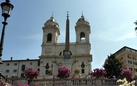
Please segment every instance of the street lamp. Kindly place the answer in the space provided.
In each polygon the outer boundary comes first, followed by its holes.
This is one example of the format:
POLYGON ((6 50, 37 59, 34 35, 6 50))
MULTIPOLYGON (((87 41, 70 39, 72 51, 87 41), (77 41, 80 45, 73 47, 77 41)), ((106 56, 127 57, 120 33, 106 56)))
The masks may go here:
POLYGON ((6 21, 9 16, 10 18, 10 13, 14 7, 10 2, 9 0, 4 1, 6 2, 1 3, 2 13, 3 18, 4 16, 4 21, 2 22, 3 26, 1 35, 0 48, 0 64, 2 64, 2 55, 3 47, 4 39, 5 31, 5 27, 8 23, 6 21))
MULTIPOLYGON (((137 27, 135 27, 136 35, 137 33, 137 27)), ((135 23, 135 25, 137 25, 137 21, 133 23, 135 23)))

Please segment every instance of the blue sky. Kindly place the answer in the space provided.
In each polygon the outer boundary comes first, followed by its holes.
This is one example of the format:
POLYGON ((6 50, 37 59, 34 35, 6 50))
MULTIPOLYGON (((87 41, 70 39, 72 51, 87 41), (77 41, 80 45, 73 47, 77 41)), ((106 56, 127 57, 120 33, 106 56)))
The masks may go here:
MULTIPOLYGON (((42 27, 43 27, 45 22, 52 16, 52 11, 54 16, 54 17, 59 24, 61 34, 59 38, 59 42, 64 42, 65 38, 65 31, 66 19, 67 11, 69 11, 70 26, 71 38, 70 37, 71 42, 75 42, 75 28, 74 28, 77 21, 81 16, 82 11, 86 19, 90 22, 91 30, 90 40, 91 44, 91 53, 93 56, 93 60, 92 65, 93 69, 96 68, 101 68, 104 62, 104 61, 110 53, 115 53, 116 51, 124 46, 127 46, 132 48, 137 49, 137 38, 134 30, 135 26, 133 22, 137 21, 137 0, 15 0, 11 0, 11 2, 15 7, 12 12, 10 18, 8 18, 8 23, 9 23, 6 27, 5 39, 4 43, 4 47, 2 59, 5 60, 10 59, 10 57, 13 57, 13 59, 24 59, 29 58, 33 59, 38 58, 41 54, 42 34, 43 36, 42 27)), ((0 22, 2 22, 4 17, 0 16, 0 22)), ((3 24, 0 24, 1 29, 2 28, 3 24)), ((1 0, 0 3, 5 1, 1 0)))

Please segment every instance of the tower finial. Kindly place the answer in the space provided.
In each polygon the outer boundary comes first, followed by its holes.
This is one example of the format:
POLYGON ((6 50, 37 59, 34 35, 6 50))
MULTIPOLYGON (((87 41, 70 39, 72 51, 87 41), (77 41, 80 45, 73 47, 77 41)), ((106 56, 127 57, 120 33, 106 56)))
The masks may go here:
POLYGON ((52 11, 52 16, 53 18, 54 14, 52 11))
POLYGON ((69 16, 69 11, 67 11, 67 19, 69 16))
POLYGON ((83 14, 83 10, 81 14, 82 16, 83 14))
POLYGON ((83 18, 84 17, 83 12, 82 10, 81 17, 83 18))

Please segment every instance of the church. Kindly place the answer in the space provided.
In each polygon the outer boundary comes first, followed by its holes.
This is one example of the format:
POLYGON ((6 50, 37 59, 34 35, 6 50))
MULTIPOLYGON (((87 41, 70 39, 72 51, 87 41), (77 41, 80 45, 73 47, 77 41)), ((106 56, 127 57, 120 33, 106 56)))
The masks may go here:
POLYGON ((43 38, 41 47, 42 49, 41 54, 39 57, 39 59, 35 59, 19 60, 13 60, 12 58, 9 60, 4 60, 2 65, 0 65, 1 66, 1 70, 4 76, 6 76, 11 77, 14 73, 14 75, 19 77, 23 77, 25 68, 30 67, 41 72, 39 77, 52 78, 58 74, 58 68, 61 66, 65 66, 69 68, 71 70, 72 74, 73 75, 74 75, 76 70, 78 70, 80 75, 84 77, 90 74, 91 70, 92 55, 90 53, 91 48, 90 39, 90 33, 91 33, 90 29, 90 25, 86 18, 85 18, 83 14, 81 16, 77 21, 75 26, 76 40, 75 42, 70 42, 69 37, 70 39, 70 28, 69 24, 70 20, 69 21, 69 16, 67 13, 66 26, 66 32, 65 43, 58 43, 58 39, 60 35, 60 30, 58 22, 57 22, 53 16, 52 16, 47 20, 42 28, 43 34, 43 38))

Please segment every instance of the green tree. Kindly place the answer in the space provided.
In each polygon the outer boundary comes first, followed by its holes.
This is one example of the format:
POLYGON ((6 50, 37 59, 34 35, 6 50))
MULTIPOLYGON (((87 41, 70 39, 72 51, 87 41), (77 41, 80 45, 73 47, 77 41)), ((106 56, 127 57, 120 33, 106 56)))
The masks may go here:
POLYGON ((103 66, 107 73, 107 77, 109 78, 113 78, 115 75, 116 78, 120 78, 122 71, 122 63, 119 59, 115 58, 115 55, 113 54, 109 56, 108 57, 105 61, 104 65, 103 66))

